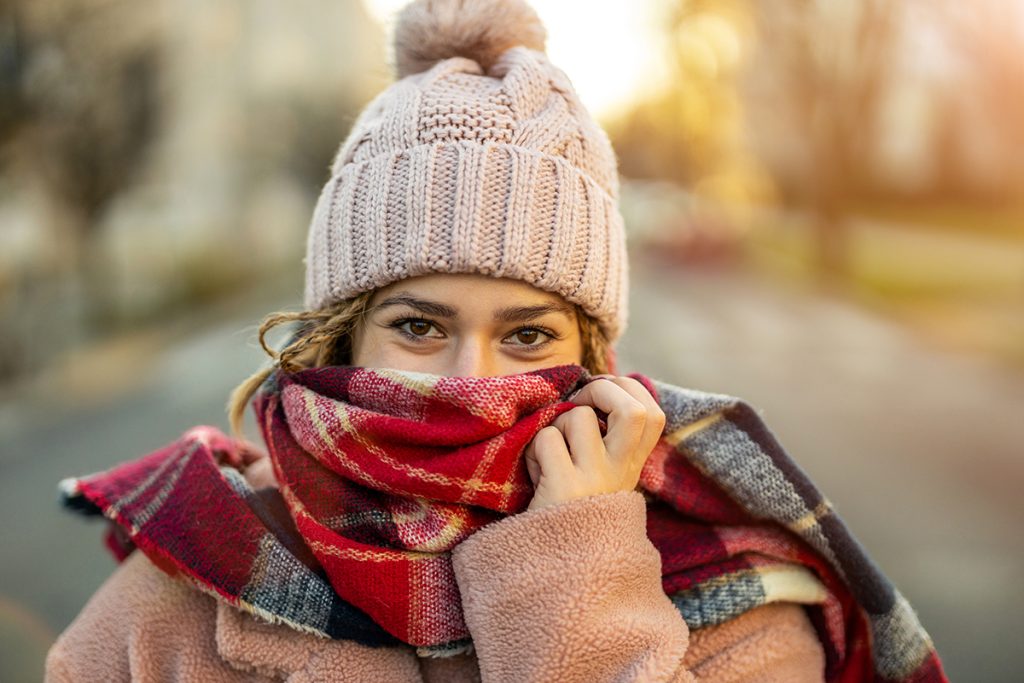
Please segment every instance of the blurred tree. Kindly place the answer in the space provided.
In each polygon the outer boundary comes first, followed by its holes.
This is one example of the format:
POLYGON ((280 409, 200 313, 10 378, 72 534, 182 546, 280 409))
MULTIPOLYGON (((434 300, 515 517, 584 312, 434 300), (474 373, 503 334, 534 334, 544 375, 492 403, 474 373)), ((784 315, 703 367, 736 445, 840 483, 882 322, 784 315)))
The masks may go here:
MULTIPOLYGON (((618 155, 621 173, 632 179, 667 179, 686 190, 679 192, 658 184, 650 184, 649 191, 634 195, 654 202, 652 194, 661 196, 677 207, 671 219, 661 218, 652 226, 631 225, 631 230, 661 254, 672 254, 672 258, 700 262, 732 258, 741 236, 752 224, 751 208, 774 199, 772 182, 744 139, 744 119, 746 115, 738 86, 754 28, 747 0, 671 0, 663 5, 662 36, 665 80, 653 92, 607 126, 618 155)), ((642 214, 632 214, 631 224, 642 214)), ((649 217, 659 212, 645 211, 649 217)))
MULTIPOLYGON (((930 142, 935 167, 932 173, 931 194, 946 198, 955 197, 968 197, 972 183, 969 172, 964 163, 965 146, 969 143, 966 133, 968 124, 960 102, 960 93, 947 90, 935 93, 933 103, 935 114, 935 120, 932 130, 930 142)), ((929 196, 926 200, 934 199, 929 196)))
MULTIPOLYGON (((15 3, 10 0, 1 0, 0 5, 0 149, 15 136, 27 119, 23 82, 26 66, 26 56, 23 31, 15 3)), ((0 158, 1 165, 4 158, 0 158)))
POLYGON ((879 113, 899 38, 900 5, 883 0, 837 3, 820 0, 668 0, 665 25, 671 77, 664 90, 643 101, 609 128, 619 151, 621 171, 628 176, 669 178, 722 202, 765 194, 763 179, 758 175, 759 163, 766 165, 785 196, 812 209, 818 269, 826 283, 843 277, 848 269, 848 215, 852 203, 868 189, 879 133, 879 113))
POLYGON ((736 153, 741 112, 736 85, 736 75, 742 58, 742 45, 749 23, 744 0, 677 0, 666 5, 664 27, 668 80, 662 88, 639 102, 623 116, 609 124, 609 131, 615 142, 622 172, 628 177, 669 179, 691 188, 728 167, 736 153))
MULTIPOLYGON (((956 83, 955 102, 949 103, 951 109, 958 103, 972 103, 970 117, 960 108, 956 109, 961 127, 977 126, 993 132, 999 144, 993 146, 998 156, 997 187, 991 187, 988 195, 1004 200, 1021 200, 1024 196, 1024 155, 1019 154, 1024 145, 1024 53, 1020 50, 1024 40, 1024 8, 1018 3, 1008 3, 1003 0, 975 0, 969 4, 945 0, 923 4, 919 9, 936 23, 947 39, 946 44, 961 57, 966 68, 956 83)), ((956 155, 940 148, 940 152, 946 152, 948 162, 962 161, 962 151, 956 155)), ((976 137, 979 131, 976 127, 967 137, 976 137)))
POLYGON ((751 62, 759 84, 752 92, 750 121, 758 135, 777 136, 800 161, 789 193, 807 201, 812 209, 819 270, 826 282, 844 276, 848 267, 848 216, 852 201, 866 188, 879 131, 879 109, 899 38, 900 4, 885 0, 862 0, 842 3, 823 0, 759 0, 752 4, 758 21, 760 52, 751 62))
POLYGON ((158 132, 161 62, 155 4, 123 0, 8 0, 3 12, 10 38, 4 41, 4 88, 12 92, 11 105, 4 107, 1 139, 11 142, 9 163, 41 182, 51 205, 53 238, 58 245, 58 263, 49 278, 67 270, 81 289, 82 326, 87 334, 103 322, 111 307, 106 264, 96 232, 103 212, 119 191, 133 183, 158 132))

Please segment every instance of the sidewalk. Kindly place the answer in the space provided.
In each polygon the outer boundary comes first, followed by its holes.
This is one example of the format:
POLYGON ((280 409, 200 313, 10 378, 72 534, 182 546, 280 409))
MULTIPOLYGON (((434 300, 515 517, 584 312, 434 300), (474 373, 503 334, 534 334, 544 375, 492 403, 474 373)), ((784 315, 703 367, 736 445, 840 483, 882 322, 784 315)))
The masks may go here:
POLYGON ((634 263, 629 330, 620 347, 620 372, 641 371, 673 383, 738 396, 755 406, 779 440, 831 500, 864 546, 917 610, 936 643, 951 679, 978 682, 1014 680, 1020 672, 1014 656, 1016 634, 1024 632, 1024 537, 1018 525, 1024 514, 1019 485, 1024 479, 1024 373, 983 358, 943 350, 902 325, 865 311, 848 301, 811 295, 747 273, 694 269, 674 271, 644 263, 634 263))
POLYGON ((23 379, 12 386, 0 386, 0 466, 17 455, 2 445, 18 435, 71 419, 85 411, 102 409, 141 391, 159 380, 165 356, 188 353, 188 345, 211 330, 230 329, 240 336, 239 343, 258 350, 258 328, 263 316, 273 311, 298 309, 301 305, 300 272, 286 279, 267 280, 195 311, 169 319, 164 323, 98 340, 89 346, 73 350, 59 357, 37 374, 23 379), (286 295, 289 289, 298 292, 293 298, 286 295))

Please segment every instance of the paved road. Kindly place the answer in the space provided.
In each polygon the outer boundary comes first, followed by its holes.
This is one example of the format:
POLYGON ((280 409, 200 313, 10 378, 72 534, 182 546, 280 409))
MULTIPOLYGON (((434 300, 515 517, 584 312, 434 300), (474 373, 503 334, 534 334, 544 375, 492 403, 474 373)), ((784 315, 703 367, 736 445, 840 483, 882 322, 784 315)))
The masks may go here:
POLYGON ((638 265, 633 268, 634 291, 629 332, 620 347, 620 370, 647 372, 673 383, 742 397, 755 405, 781 442, 830 499, 877 562, 913 604, 936 643, 951 679, 976 682, 1020 680, 1019 666, 1010 656, 1024 630, 1024 545, 1024 505, 1020 493, 1024 478, 1024 377, 997 365, 933 348, 901 326, 866 313, 838 299, 813 297, 747 276, 718 272, 670 273, 638 265))
MULTIPOLYGON (((0 405, 0 412, 7 412, 0 424, 0 547, 5 548, 0 566, 0 682, 37 681, 41 679, 42 659, 52 639, 68 624, 115 565, 101 545, 101 523, 89 524, 58 509, 56 484, 61 478, 102 470, 119 461, 137 457, 179 436, 190 425, 205 423, 228 429, 224 406, 231 389, 262 363, 265 357, 256 343, 255 328, 262 314, 291 304, 246 301, 221 324, 202 326, 166 348, 147 339, 119 347, 120 356, 131 360, 125 367, 103 367, 88 374, 93 394, 69 400, 58 394, 35 399, 34 411, 15 404, 0 405), (25 417, 18 421, 8 419, 12 412, 25 417)), ((92 353, 95 362, 109 364, 109 352, 92 353)))
MULTIPOLYGON (((1019 531, 1024 463, 1019 444, 1024 443, 1024 378, 987 363, 931 349, 903 329, 836 300, 814 298, 730 272, 673 273, 635 264, 630 331, 621 344, 620 371, 637 370, 674 383, 741 396, 758 407, 783 444, 821 486, 881 566, 915 605, 937 644, 953 679, 982 683, 1017 679, 1010 665, 1011 640, 1024 630, 1024 536, 1019 531)), ((226 322, 198 330, 145 366, 117 369, 139 375, 134 382, 110 381, 118 389, 62 410, 59 405, 17 425, 7 420, 0 438, 0 544, 5 550, 0 570, 0 680, 38 680, 39 661, 50 639, 69 622, 114 565, 99 546, 100 529, 58 511, 54 483, 64 476, 93 471, 160 446, 197 422, 226 426, 222 406, 231 387, 263 361, 251 328, 261 314, 283 303, 241 309, 226 322)))

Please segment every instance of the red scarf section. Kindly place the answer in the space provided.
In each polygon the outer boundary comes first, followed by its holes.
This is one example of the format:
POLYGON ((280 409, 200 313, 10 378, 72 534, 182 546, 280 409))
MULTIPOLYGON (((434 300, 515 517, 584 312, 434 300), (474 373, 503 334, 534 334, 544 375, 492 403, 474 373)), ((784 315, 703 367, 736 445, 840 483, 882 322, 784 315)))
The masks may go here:
MULTIPOLYGON (((591 379, 581 366, 567 365, 504 377, 446 377, 382 369, 336 366, 270 375, 252 401, 281 492, 254 491, 238 472, 241 444, 211 427, 194 428, 172 444, 108 471, 62 482, 67 506, 112 519, 127 537, 158 564, 235 605, 304 631, 380 645, 398 641, 439 651, 469 642, 449 551, 487 523, 525 509, 534 494, 521 453, 539 430, 576 405, 565 399, 591 379)), ((644 466, 639 485, 648 500, 647 534, 662 556, 663 587, 692 630, 722 623, 760 605, 778 601, 805 603, 824 647, 828 681, 945 681, 939 659, 912 609, 867 556, 828 503, 778 443, 753 408, 739 399, 665 384, 634 374, 659 402, 667 417, 666 431, 644 466)))
POLYGON ((526 508, 534 492, 521 453, 537 432, 574 406, 563 399, 580 385, 587 371, 578 366, 563 366, 548 372, 489 378, 449 377, 353 367, 318 368, 279 377, 277 387, 259 394, 255 402, 259 423, 273 462, 278 483, 298 529, 340 595, 404 642, 426 646, 468 637, 449 551, 486 523, 526 508))

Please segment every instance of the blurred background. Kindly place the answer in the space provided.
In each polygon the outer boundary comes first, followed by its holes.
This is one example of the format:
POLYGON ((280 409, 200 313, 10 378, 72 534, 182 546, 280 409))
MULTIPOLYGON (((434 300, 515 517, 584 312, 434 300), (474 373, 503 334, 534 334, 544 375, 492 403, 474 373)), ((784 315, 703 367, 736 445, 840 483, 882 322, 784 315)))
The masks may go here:
MULTIPOLYGON (((1019 681, 1010 649, 1024 630, 1024 503, 1024 457, 1024 2, 1009 0, 603 0, 535 0, 549 33, 548 51, 610 134, 619 156, 632 261, 630 328, 620 346, 620 372, 639 371, 669 382, 747 398, 836 506, 867 549, 918 611, 954 681, 1019 681)), ((115 566, 100 544, 101 528, 58 510, 56 482, 147 453, 199 422, 228 428, 223 406, 231 389, 265 361, 254 334, 263 314, 301 307, 305 231, 334 153, 359 109, 391 80, 385 59, 388 21, 401 2, 385 0, 176 0, 1 0, 0 10, 0 542, 0 681, 39 680, 46 649, 115 566)))

